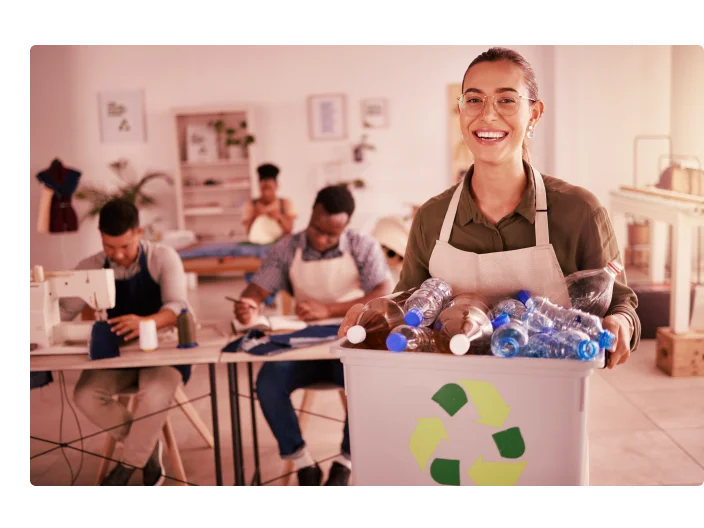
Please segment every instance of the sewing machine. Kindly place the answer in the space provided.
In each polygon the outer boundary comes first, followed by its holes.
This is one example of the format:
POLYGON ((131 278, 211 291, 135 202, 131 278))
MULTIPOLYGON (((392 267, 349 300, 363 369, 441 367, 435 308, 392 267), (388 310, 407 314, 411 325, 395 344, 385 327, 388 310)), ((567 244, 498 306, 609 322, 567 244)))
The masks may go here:
POLYGON ((60 317, 59 298, 78 297, 85 301, 96 313, 99 320, 105 320, 107 316, 107 309, 115 307, 116 297, 114 270, 106 269, 49 272, 45 274, 41 266, 36 266, 31 270, 30 291, 30 349, 32 354, 39 354, 53 347, 60 347, 67 343, 87 343, 90 339, 93 321, 61 322, 60 317))

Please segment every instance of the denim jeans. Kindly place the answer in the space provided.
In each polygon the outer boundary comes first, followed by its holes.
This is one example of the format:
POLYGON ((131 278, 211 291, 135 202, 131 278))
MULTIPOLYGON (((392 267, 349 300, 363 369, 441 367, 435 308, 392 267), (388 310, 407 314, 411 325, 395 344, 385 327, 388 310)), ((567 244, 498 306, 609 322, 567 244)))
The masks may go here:
MULTIPOLYGON (((317 360, 313 361, 283 362, 269 362, 264 364, 257 377, 256 389, 262 411, 278 443, 281 458, 289 458, 306 444, 302 437, 297 417, 290 398, 292 392, 319 382, 330 382, 343 388, 344 384, 343 364, 338 360, 317 360)), ((341 449, 342 453, 349 457, 350 452, 349 423, 346 415, 341 449)))

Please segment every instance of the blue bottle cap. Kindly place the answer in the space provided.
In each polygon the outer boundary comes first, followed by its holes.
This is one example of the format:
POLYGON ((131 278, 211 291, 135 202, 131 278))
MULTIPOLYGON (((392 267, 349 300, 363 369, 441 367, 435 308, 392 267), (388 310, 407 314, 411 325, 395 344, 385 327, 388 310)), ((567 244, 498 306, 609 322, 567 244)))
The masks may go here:
POLYGON ((397 333, 391 333, 387 338, 386 343, 388 350, 395 352, 400 352, 405 350, 407 345, 407 339, 404 335, 397 333))
POLYGON ((542 333, 550 335, 556 334, 557 332, 558 331, 551 327, 544 326, 543 328, 542 326, 540 333, 542 333))
POLYGON ((615 343, 616 338, 614 334, 607 330, 605 330, 600 334, 599 341, 599 347, 610 351, 615 343))
POLYGON ((500 352, 502 356, 507 358, 514 357, 518 353, 520 346, 518 342, 514 338, 510 337, 506 337, 499 340, 498 345, 500 352))
POLYGON ((599 347, 596 342, 589 340, 584 340, 579 343, 578 348, 578 354, 581 360, 590 360, 595 357, 599 350, 599 347))
POLYGON ((184 314, 188 313, 188 309, 184 309, 186 308, 182 309, 180 313, 183 314, 184 314))
POLYGON ((498 328, 510 322, 510 317, 508 314, 502 313, 502 314, 498 316, 491 321, 491 323, 494 329, 498 328))
POLYGON ((528 305, 527 304, 531 297, 529 293, 525 290, 520 290, 516 296, 518 300, 520 300, 524 305, 528 305))
POLYGON ((404 319, 405 323, 410 326, 415 327, 419 326, 423 322, 424 318, 423 313, 420 309, 416 308, 412 308, 405 314, 404 319))

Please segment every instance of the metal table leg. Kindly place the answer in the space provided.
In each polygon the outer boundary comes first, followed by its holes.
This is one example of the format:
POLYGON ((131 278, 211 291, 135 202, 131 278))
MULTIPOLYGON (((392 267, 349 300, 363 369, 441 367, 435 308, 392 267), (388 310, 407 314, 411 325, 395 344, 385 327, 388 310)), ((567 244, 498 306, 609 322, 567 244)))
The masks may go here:
POLYGON ((251 362, 247 364, 248 370, 248 376, 250 396, 250 406, 252 425, 253 449, 254 453, 255 471, 253 479, 253 483, 261 486, 261 476, 259 456, 257 431, 255 393, 253 379, 253 368, 251 362))
POLYGON ((222 486, 222 479, 221 456, 220 446, 219 423, 217 403, 216 376, 215 363, 208 364, 209 370, 211 407, 214 443, 215 468, 216 476, 216 486, 222 486))
POLYGON ((228 363, 228 375, 231 417, 233 449, 233 456, 235 480, 235 485, 241 486, 245 486, 242 443, 240 419, 239 399, 237 369, 237 363, 228 363))

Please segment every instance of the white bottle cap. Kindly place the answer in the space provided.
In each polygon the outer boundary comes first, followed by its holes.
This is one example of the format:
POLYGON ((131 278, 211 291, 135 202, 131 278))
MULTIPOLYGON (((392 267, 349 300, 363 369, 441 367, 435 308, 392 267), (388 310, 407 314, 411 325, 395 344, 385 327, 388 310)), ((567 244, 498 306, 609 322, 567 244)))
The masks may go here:
POLYGON ((366 331, 364 327, 360 325, 353 325, 347 332, 346 336, 349 342, 353 344, 358 344, 363 342, 366 338, 366 331))
POLYGON ((454 336, 450 339, 449 346, 452 353, 456 355, 462 355, 466 354, 469 350, 470 346, 470 342, 466 335, 459 334, 454 336))

